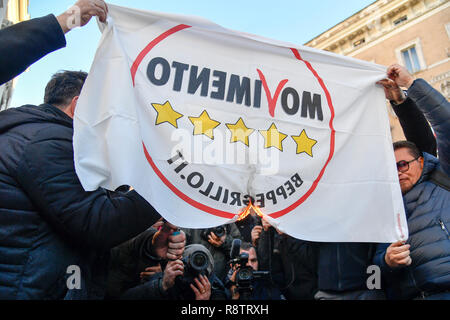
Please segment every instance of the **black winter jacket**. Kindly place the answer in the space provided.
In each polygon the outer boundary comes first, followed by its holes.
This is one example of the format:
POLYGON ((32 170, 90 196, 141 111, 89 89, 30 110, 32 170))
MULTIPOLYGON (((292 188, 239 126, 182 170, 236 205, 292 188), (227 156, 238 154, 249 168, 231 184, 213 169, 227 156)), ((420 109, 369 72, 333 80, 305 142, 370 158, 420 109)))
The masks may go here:
POLYGON ((423 113, 412 99, 408 97, 402 104, 397 105, 391 104, 394 111, 398 118, 407 141, 414 142, 421 152, 425 152, 437 157, 437 144, 432 130, 423 113))
POLYGON ((270 271, 271 274, 270 279, 271 283, 280 289, 282 293, 287 300, 313 300, 318 287, 317 278, 318 246, 315 243, 299 240, 285 234, 279 235, 272 226, 266 231, 262 230, 257 247, 257 253, 260 271, 270 271))
POLYGON ((332 292, 341 292, 359 290, 367 290, 367 277, 368 279, 367 268, 372 264, 372 260, 375 253, 376 244, 366 243, 316 243, 319 249, 318 258, 318 286, 321 291, 332 292))
POLYGON ((56 107, 50 105, 27 106, 0 112, 0 299, 23 299, 102 298, 105 283, 107 250, 137 235, 153 224, 160 216, 145 200, 134 191, 112 197, 103 189, 92 192, 85 192, 75 172, 72 146, 73 126, 72 119, 56 107), (75 289, 69 290, 66 280, 71 274, 66 271, 71 264, 81 268, 81 290, 75 289))
POLYGON ((66 41, 65 36, 59 24, 54 15, 51 14, 41 18, 37 18, 22 22, 0 30, 0 85, 10 80, 25 70, 29 66, 49 53, 66 46, 66 41))

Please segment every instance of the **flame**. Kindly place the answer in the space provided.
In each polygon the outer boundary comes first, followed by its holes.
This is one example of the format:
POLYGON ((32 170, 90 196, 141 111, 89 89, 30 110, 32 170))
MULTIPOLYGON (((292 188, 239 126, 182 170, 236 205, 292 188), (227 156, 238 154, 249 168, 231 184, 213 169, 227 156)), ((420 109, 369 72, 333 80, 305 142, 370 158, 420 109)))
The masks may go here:
POLYGON ((238 215, 239 217, 237 221, 241 221, 245 219, 251 212, 252 208, 254 210, 256 214, 262 218, 264 215, 259 207, 255 206, 250 202, 249 202, 248 206, 240 213, 238 215))
POLYGON ((256 206, 252 206, 253 209, 259 217, 263 218, 264 216, 264 215, 260 208, 256 206))
POLYGON ((240 213, 238 215, 239 217, 237 221, 241 221, 245 219, 250 213, 252 206, 251 202, 249 202, 248 206, 240 213))

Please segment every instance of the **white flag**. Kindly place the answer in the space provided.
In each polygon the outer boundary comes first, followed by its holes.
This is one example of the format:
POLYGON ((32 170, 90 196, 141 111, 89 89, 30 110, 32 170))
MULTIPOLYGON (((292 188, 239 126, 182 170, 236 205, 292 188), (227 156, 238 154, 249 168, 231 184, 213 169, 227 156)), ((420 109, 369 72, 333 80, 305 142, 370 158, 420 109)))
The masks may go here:
POLYGON ((137 10, 109 5, 109 16, 90 72, 77 105, 74 123, 74 148, 77 173, 86 191, 102 187, 112 190, 123 184, 130 185, 159 211, 161 215, 174 224, 185 228, 204 228, 234 222, 252 207, 281 231, 298 238, 313 241, 342 242, 391 242, 407 238, 407 227, 395 163, 383 90, 374 84, 385 76, 385 67, 309 48, 229 30, 201 18, 137 10))

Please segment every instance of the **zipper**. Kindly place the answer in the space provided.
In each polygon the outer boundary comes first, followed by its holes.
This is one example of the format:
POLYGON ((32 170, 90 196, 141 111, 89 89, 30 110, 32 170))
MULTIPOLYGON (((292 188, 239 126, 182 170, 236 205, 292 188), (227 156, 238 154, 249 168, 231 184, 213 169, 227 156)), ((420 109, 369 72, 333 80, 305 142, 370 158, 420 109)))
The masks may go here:
POLYGON ((448 239, 450 239, 450 234, 445 225, 443 221, 441 220, 439 220, 439 225, 440 223, 441 228, 446 234, 448 239))

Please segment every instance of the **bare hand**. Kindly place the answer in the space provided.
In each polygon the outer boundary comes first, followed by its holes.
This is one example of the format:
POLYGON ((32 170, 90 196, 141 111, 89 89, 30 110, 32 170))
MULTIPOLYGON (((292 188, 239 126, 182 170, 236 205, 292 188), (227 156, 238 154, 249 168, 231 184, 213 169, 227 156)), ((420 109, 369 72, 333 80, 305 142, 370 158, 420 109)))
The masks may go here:
POLYGON ((65 12, 57 17, 57 19, 64 33, 66 33, 76 27, 85 26, 90 20, 94 16, 98 16, 101 22, 106 22, 107 12, 108 14, 108 8, 106 4, 103 0, 79 0, 70 8, 65 12))
POLYGON ((210 234, 208 236, 208 242, 213 245, 213 246, 218 247, 222 246, 224 243, 226 238, 226 234, 225 234, 221 237, 219 237, 212 232, 210 232, 210 234))
POLYGON ((162 227, 164 224, 164 218, 160 218, 156 223, 152 225, 152 228, 159 230, 161 226, 162 227))
POLYGON ((412 261, 410 254, 410 245, 404 245, 402 241, 398 241, 398 242, 391 244, 387 249, 385 256, 385 261, 389 267, 394 268, 405 267, 411 265, 412 261))
POLYGON ((240 296, 238 289, 237 291, 236 281, 236 277, 237 273, 236 266, 232 268, 234 270, 232 275, 230 279, 230 280, 233 284, 230 287, 231 295, 231 299, 234 300, 238 300, 240 296))
POLYGON ((159 231, 155 233, 152 242, 152 252, 160 258, 165 259, 173 260, 181 258, 184 251, 186 238, 184 231, 179 231, 179 233, 175 233, 178 228, 166 221, 159 231))
POLYGON ((262 220, 262 224, 264 231, 268 231, 272 225, 267 221, 265 217, 262 217, 261 222, 262 220))
POLYGON ((257 225, 252 229, 251 234, 251 238, 253 246, 256 247, 262 231, 264 227, 257 225))
POLYGON ((158 263, 158 265, 150 267, 145 268, 145 270, 144 271, 140 273, 140 279, 143 280, 149 279, 151 277, 155 274, 158 273, 162 272, 161 266, 158 263))
POLYGON ((175 260, 173 261, 169 261, 164 271, 164 273, 162 281, 162 289, 165 291, 174 286, 176 277, 179 276, 183 276, 184 272, 184 265, 182 261, 180 260, 175 260))
POLYGON ((388 68, 387 73, 388 78, 394 81, 398 86, 407 88, 407 89, 411 86, 414 81, 414 77, 410 74, 406 68, 402 66, 397 64, 393 64, 388 68))
POLYGON ((195 295, 195 300, 209 300, 211 295, 211 285, 208 278, 204 275, 199 275, 199 277, 194 279, 195 285, 191 283, 190 286, 193 291, 194 291, 195 295))
POLYGON ((169 238, 168 248, 167 250, 166 259, 173 260, 177 259, 181 259, 186 245, 186 237, 184 232, 180 230, 178 234, 172 234, 169 238))
POLYGON ((377 84, 382 85, 385 93, 386 99, 393 102, 398 105, 402 103, 406 100, 406 97, 404 93, 401 89, 393 80, 389 79, 384 79, 379 81, 378 80, 377 84))

